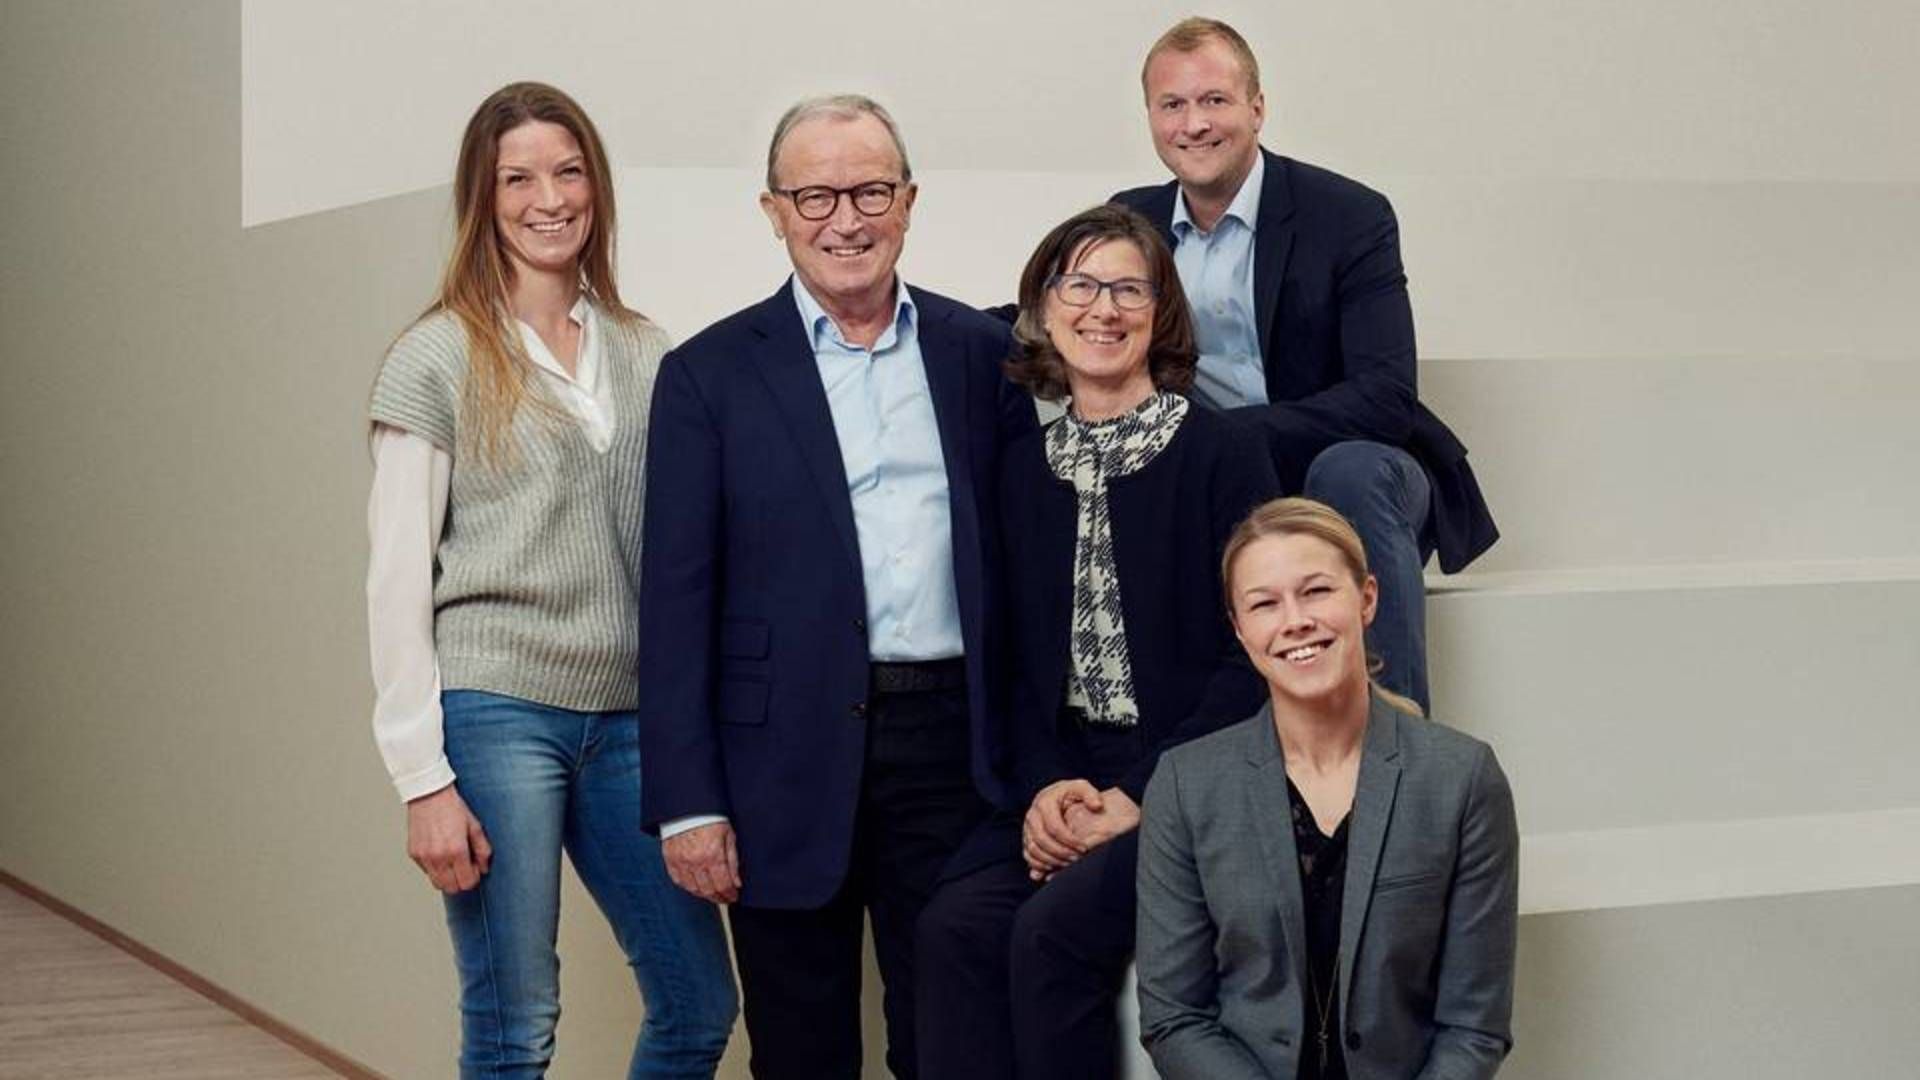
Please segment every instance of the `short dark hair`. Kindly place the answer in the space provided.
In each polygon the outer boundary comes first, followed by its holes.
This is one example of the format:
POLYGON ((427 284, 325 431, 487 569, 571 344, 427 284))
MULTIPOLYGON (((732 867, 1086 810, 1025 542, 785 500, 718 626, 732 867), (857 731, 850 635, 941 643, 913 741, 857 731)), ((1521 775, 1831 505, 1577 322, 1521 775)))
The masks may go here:
POLYGON ((1072 270, 1072 259, 1091 243, 1117 240, 1132 243, 1142 254, 1157 295, 1148 354, 1148 370, 1157 389, 1184 393, 1193 383, 1197 358, 1191 314, 1172 253, 1156 228, 1135 210, 1108 203, 1078 213, 1050 231, 1027 261, 1019 286, 1019 313, 1013 330, 1014 348, 1004 367, 1008 378, 1041 399, 1056 401, 1068 394, 1065 363, 1043 326, 1048 287, 1055 275, 1072 270))

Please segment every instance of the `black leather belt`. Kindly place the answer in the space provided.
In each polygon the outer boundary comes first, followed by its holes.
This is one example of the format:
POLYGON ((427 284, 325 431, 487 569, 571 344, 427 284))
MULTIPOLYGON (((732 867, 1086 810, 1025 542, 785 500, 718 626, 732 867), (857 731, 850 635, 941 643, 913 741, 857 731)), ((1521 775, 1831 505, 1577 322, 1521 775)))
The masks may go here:
POLYGON ((905 662, 875 661, 870 663, 870 681, 872 691, 880 693, 913 693, 960 688, 966 686, 966 671, 964 658, 957 657, 943 660, 905 662))

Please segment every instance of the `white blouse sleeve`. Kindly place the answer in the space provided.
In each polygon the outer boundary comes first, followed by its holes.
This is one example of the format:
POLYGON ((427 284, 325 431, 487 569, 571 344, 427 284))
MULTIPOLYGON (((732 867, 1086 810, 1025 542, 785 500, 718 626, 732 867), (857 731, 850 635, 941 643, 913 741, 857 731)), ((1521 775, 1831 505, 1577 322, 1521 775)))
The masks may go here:
POLYGON ((444 522, 452 464, 450 455, 424 438, 396 427, 375 423, 370 438, 374 469, 368 509, 370 556, 366 583, 372 672, 376 695, 372 723, 376 741, 399 796, 407 801, 439 790, 454 782, 454 774, 444 754, 439 675, 433 633, 433 565, 444 522))

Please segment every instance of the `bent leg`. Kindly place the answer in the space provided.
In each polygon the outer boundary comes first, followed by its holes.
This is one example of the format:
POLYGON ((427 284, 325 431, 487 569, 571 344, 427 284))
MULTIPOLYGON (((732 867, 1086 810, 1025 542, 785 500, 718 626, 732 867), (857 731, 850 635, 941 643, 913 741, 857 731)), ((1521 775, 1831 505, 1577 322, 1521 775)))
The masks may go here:
POLYGON ((1016 915, 1010 950, 1011 994, 1017 1074, 1027 1080, 1111 1080, 1118 1070, 1117 998, 1134 945, 1134 873, 1138 832, 1127 834, 1090 853, 1043 885, 1016 915))
POLYGON ((1014 1062, 1008 958, 1016 910, 1035 892, 1024 865, 1018 858, 991 864, 942 885, 921 913, 916 932, 917 1037, 921 1080, 1013 1080, 1014 1062))
POLYGON ((462 1078, 539 1078, 552 1058, 559 1007, 558 959, 555 950, 559 896, 559 864, 571 753, 565 719, 555 720, 544 706, 474 690, 443 693, 446 754, 457 776, 458 791, 487 834, 493 853, 490 868, 475 889, 444 898, 461 986, 462 1042, 460 1065, 462 1078))
POLYGON ((1429 707, 1426 665, 1423 567, 1427 556, 1420 543, 1430 508, 1431 484, 1421 465, 1403 449, 1367 441, 1335 443, 1316 457, 1307 472, 1304 495, 1328 504, 1348 518, 1360 536, 1372 571, 1379 581, 1380 593, 1375 619, 1367 634, 1368 647, 1384 664, 1377 678, 1381 685, 1429 707))
POLYGON ((675 886, 666 873, 658 841, 640 831, 640 783, 637 717, 628 712, 595 715, 588 731, 570 801, 565 836, 566 847, 581 878, 605 914, 635 976, 645 1004, 645 1016, 631 1060, 629 1080, 700 1080, 714 1076, 738 1012, 732 972, 717 908, 675 886))

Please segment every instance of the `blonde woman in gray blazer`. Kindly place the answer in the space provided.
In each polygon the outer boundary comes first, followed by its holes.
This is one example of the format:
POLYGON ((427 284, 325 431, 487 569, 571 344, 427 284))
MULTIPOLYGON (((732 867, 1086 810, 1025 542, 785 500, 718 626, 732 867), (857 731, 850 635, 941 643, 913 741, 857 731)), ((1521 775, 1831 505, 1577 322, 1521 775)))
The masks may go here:
POLYGON ((1517 908, 1518 840, 1511 791, 1491 749, 1478 740, 1420 718, 1416 706, 1371 684, 1362 636, 1378 597, 1359 539, 1336 512, 1306 499, 1281 499, 1262 506, 1233 534, 1222 563, 1235 632, 1270 687, 1270 704, 1242 723, 1169 751, 1146 790, 1138 867, 1138 965, 1142 1039, 1165 1080, 1474 1080, 1493 1076, 1512 1044, 1510 1022, 1517 908))

